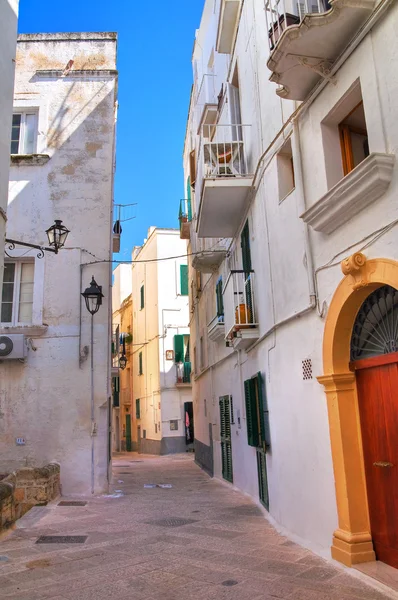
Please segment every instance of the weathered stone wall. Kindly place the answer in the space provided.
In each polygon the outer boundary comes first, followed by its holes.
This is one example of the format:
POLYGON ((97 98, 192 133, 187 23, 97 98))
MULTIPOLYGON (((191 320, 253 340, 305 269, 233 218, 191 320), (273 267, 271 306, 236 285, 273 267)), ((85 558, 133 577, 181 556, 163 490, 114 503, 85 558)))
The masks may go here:
POLYGON ((0 481, 0 531, 7 528, 34 506, 46 504, 60 495, 60 466, 56 463, 51 463, 41 468, 24 468, 9 475, 0 481))

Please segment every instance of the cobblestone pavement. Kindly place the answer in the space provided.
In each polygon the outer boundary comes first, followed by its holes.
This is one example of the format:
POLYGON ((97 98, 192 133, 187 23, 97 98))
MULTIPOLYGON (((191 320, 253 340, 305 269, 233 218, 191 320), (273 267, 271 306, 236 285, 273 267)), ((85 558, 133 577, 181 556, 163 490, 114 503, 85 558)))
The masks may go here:
POLYGON ((20 521, 17 529, 0 542, 0 598, 17 600, 128 600, 247 600, 382 600, 389 597, 343 570, 326 562, 278 534, 264 517, 262 513, 246 496, 207 476, 193 462, 191 454, 169 457, 145 457, 126 453, 115 460, 113 496, 88 499, 87 506, 59 506, 57 502, 48 506, 35 508, 20 521), (40 535, 88 536, 84 544, 35 543, 40 535), (145 487, 145 484, 171 484, 173 488, 145 487))

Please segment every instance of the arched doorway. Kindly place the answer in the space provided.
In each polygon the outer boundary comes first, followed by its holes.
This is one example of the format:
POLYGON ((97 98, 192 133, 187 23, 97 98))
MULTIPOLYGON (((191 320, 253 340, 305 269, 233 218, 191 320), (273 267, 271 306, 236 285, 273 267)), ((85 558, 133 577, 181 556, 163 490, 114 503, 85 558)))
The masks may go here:
POLYGON ((398 382, 398 356, 395 352, 393 322, 398 328, 398 313, 395 307, 398 297, 398 263, 388 259, 376 259, 367 261, 364 255, 358 253, 343 261, 342 270, 345 276, 337 288, 330 305, 325 326, 323 349, 324 375, 318 378, 325 388, 326 393, 339 525, 333 536, 332 557, 348 566, 375 559, 373 540, 379 558, 396 566, 394 555, 398 533, 394 515, 387 524, 387 514, 381 522, 378 513, 385 500, 375 494, 389 496, 389 508, 384 508, 385 513, 398 513, 390 507, 398 494, 398 457, 390 459, 391 454, 379 455, 382 450, 387 452, 386 439, 398 430, 398 395, 385 380, 398 382), (391 431, 382 432, 386 406, 392 418, 391 431), (385 532, 387 526, 393 533, 393 540, 386 540, 385 532), (394 467, 373 465, 373 463, 392 463, 394 467), (383 489, 378 482, 386 480, 383 489), (370 390, 370 378, 373 382, 370 390))
POLYGON ((376 558, 398 569, 398 351, 398 290, 388 285, 374 290, 362 304, 355 320, 351 340, 351 369, 355 371, 358 396, 358 403, 361 426, 366 483, 369 508, 370 526, 376 558))

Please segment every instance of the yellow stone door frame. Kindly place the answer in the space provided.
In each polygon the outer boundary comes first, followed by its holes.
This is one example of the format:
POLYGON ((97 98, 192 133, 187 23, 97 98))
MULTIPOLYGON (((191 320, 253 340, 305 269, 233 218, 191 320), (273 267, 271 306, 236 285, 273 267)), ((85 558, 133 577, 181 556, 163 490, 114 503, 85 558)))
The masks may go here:
POLYGON ((318 381, 325 387, 327 402, 338 516, 338 528, 333 534, 332 557, 348 566, 362 562, 375 560, 371 532, 367 496, 357 392, 355 373, 349 370, 351 335, 356 316, 365 298, 380 286, 389 285, 398 289, 398 262, 388 259, 377 259, 367 260, 363 254, 357 253, 341 262, 342 270, 345 276, 338 286, 331 302, 326 320, 323 344, 323 376, 318 377, 318 381))

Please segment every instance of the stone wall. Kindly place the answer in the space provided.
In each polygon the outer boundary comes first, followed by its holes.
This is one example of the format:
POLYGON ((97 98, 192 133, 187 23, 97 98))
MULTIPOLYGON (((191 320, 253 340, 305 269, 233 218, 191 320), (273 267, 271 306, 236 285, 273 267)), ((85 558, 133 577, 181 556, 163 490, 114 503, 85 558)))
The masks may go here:
POLYGON ((56 463, 51 463, 43 468, 24 468, 10 474, 0 481, 0 531, 7 528, 34 506, 46 504, 60 495, 60 466, 56 463))

